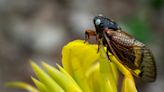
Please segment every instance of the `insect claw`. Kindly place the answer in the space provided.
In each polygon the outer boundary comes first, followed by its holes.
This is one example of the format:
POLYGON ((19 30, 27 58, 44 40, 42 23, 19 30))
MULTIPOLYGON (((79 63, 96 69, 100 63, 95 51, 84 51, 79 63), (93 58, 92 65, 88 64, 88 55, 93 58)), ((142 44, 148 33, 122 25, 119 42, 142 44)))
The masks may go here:
POLYGON ((107 50, 106 53, 108 60, 110 60, 109 55, 107 50))
MULTIPOLYGON (((98 45, 97 54, 99 52, 100 48, 100 41, 98 41, 98 45)), ((96 36, 96 38, 97 38, 97 37, 96 36)))
POLYGON ((109 48, 107 48, 106 54, 108 59, 110 60, 109 55, 108 51, 109 53, 109 48))
POLYGON ((98 45, 97 54, 99 51, 99 47, 98 45))

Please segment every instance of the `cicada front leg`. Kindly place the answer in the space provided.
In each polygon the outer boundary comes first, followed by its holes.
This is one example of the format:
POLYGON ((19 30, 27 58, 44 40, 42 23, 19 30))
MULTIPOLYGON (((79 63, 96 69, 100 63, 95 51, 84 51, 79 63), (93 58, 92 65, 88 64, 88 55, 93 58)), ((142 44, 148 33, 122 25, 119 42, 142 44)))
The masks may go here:
POLYGON ((96 40, 98 43, 98 47, 97 54, 99 52, 100 44, 99 38, 96 32, 97 31, 91 30, 86 30, 85 33, 85 42, 84 42, 85 44, 88 40, 88 38, 89 40, 91 36, 96 36, 96 40))
POLYGON ((90 30, 85 30, 85 42, 89 41, 87 40, 90 39, 91 36, 96 36, 96 31, 92 30, 88 29, 90 30))

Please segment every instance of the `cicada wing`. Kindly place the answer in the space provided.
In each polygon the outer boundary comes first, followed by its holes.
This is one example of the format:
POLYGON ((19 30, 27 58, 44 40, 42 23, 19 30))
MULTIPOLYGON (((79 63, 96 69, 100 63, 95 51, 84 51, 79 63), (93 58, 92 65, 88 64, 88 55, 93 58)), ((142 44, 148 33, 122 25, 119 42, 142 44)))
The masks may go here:
POLYGON ((150 50, 146 47, 144 47, 146 46, 142 47, 141 51, 142 49, 142 54, 141 61, 142 61, 140 65, 139 69, 141 69, 141 73, 139 74, 139 78, 140 76, 142 80, 146 81, 151 82, 155 81, 157 73, 155 61, 153 55, 150 50))
POLYGON ((138 68, 135 64, 134 62, 136 57, 134 52, 132 48, 127 49, 129 48, 122 46, 121 46, 118 44, 112 41, 111 42, 110 41, 111 45, 110 49, 113 49, 114 52, 111 53, 115 53, 115 56, 119 59, 121 63, 127 66, 128 68, 133 69, 137 69, 138 68))
MULTIPOLYGON (((134 44, 130 46, 126 46, 127 42, 123 42, 126 41, 126 40, 123 40, 121 44, 119 44, 121 43, 116 41, 118 40, 109 40, 109 39, 105 33, 104 35, 106 40, 108 44, 108 47, 107 47, 112 54, 117 57, 120 62, 131 70, 135 76, 140 77, 142 80, 152 82, 150 81, 154 81, 156 78, 156 68, 155 61, 152 54, 149 49, 145 46, 141 46, 142 43, 138 41, 134 42, 134 44), (138 74, 139 73, 133 72, 137 69, 139 69, 141 72, 138 74)), ((125 38, 127 39, 127 37, 125 38)), ((123 37, 122 39, 124 39, 123 37)))

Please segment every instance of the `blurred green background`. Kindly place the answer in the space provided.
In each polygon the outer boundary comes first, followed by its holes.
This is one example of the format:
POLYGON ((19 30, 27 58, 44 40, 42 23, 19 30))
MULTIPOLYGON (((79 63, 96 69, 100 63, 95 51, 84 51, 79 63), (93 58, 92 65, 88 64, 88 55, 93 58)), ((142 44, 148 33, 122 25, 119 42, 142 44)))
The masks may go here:
POLYGON ((62 47, 70 41, 77 39, 84 39, 84 29, 95 29, 92 22, 93 16, 97 15, 101 13, 105 16, 114 20, 121 26, 123 30, 131 34, 137 39, 145 43, 152 51, 155 57, 157 65, 158 71, 158 76, 156 82, 150 83, 137 82, 137 87, 140 92, 163 92, 164 82, 164 61, 163 63, 164 57, 164 0, 0 0, 0 92, 27 92, 19 89, 11 88, 7 88, 3 86, 3 83, 7 81, 24 81, 32 84, 30 77, 33 73, 28 61, 30 58, 40 63, 40 60, 44 60, 50 64, 55 65, 55 63, 60 63, 61 59, 61 53, 62 47))

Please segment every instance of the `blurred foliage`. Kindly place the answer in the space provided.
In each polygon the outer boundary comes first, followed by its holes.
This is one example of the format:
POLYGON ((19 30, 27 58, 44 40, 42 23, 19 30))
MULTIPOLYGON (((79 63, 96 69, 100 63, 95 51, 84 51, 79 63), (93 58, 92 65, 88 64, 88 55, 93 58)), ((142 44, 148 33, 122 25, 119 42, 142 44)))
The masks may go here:
POLYGON ((163 6, 164 8, 164 0, 150 0, 150 3, 151 7, 152 7, 157 10, 162 8, 163 6))
POLYGON ((136 18, 131 18, 126 22, 128 23, 126 23, 128 27, 130 30, 129 30, 137 40, 139 40, 143 42, 147 42, 151 40, 152 38, 153 33, 152 32, 150 28, 149 22, 148 24, 146 21, 145 21, 135 17, 136 18))

